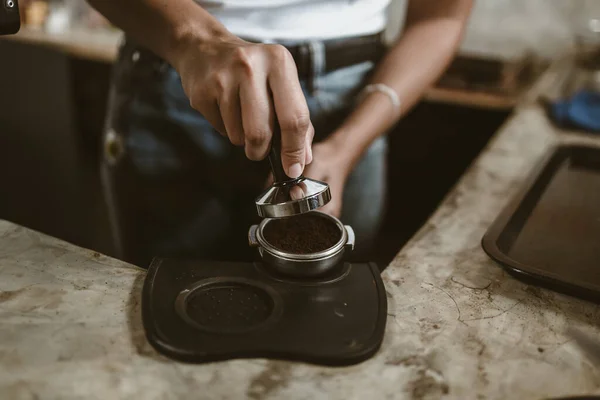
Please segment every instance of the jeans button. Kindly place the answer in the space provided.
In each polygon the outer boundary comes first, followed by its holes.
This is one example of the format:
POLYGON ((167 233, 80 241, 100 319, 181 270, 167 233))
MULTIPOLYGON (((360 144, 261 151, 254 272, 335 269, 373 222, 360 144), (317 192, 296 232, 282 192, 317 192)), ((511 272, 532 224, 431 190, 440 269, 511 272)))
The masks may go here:
POLYGON ((121 136, 116 134, 115 130, 111 130, 106 133, 104 140, 104 146, 103 150, 105 159, 109 165, 114 165, 120 160, 124 153, 124 149, 123 140, 121 136))

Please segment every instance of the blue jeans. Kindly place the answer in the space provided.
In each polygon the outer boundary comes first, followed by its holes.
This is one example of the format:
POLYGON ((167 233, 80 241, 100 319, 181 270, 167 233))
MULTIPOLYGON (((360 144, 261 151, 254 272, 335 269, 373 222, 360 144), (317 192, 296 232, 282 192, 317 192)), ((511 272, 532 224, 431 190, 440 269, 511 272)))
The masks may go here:
MULTIPOLYGON (((245 157, 243 149, 233 146, 212 128, 200 114, 190 107, 177 72, 163 61, 147 51, 127 43, 120 50, 119 60, 115 66, 105 133, 102 173, 118 257, 145 267, 154 256, 238 260, 252 257, 246 239, 249 226, 258 222, 253 199, 263 191, 269 170, 267 162, 252 162, 245 157)), ((357 234, 357 250, 367 251, 379 227, 384 211, 387 140, 383 137, 374 142, 359 162, 347 181, 343 200, 342 221, 352 226, 357 234)), ((323 74, 324 61, 317 42, 314 49, 313 66, 314 75, 301 81, 316 132, 315 141, 320 141, 339 126, 351 108, 356 94, 373 67, 370 61, 323 74)))

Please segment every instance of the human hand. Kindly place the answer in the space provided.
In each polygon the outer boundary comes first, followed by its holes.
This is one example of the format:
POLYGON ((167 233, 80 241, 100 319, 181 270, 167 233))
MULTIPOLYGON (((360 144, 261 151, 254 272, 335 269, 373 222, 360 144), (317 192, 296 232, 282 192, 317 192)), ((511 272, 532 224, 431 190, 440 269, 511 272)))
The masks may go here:
MULTIPOLYGON (((344 188, 348 176, 352 169, 351 164, 347 158, 337 148, 333 143, 325 141, 325 142, 318 143, 313 146, 313 158, 311 163, 305 167, 304 176, 313 179, 328 183, 331 194, 331 200, 319 210, 339 218, 341 214, 344 188)), ((270 173, 265 186, 268 187, 273 184, 273 177, 270 173)))
POLYGON ((279 45, 253 44, 231 35, 223 38, 204 41, 192 40, 181 47, 175 58, 174 66, 180 74, 184 90, 190 100, 191 106, 201 113, 217 131, 229 138, 233 145, 244 146, 246 155, 250 160, 262 160, 268 155, 275 121, 279 123, 281 134, 281 156, 283 167, 289 177, 295 178, 301 175, 305 167, 312 159, 311 146, 314 132, 305 98, 300 85, 294 60, 288 50, 279 45))
POLYGON ((313 150, 313 160, 311 164, 307 166, 304 175, 309 178, 326 182, 329 186, 331 194, 331 201, 324 206, 319 210, 339 218, 341 215, 344 189, 347 178, 351 171, 351 165, 342 153, 331 143, 326 141, 314 145, 313 150))

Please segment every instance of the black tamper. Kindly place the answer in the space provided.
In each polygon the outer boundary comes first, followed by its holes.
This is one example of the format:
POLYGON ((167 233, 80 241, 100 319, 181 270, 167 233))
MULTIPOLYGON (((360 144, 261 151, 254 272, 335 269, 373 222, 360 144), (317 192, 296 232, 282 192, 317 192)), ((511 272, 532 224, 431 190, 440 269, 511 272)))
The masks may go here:
POLYGON ((330 190, 327 183, 315 180, 301 176, 297 178, 289 178, 283 169, 281 157, 281 135, 277 126, 273 135, 270 152, 268 157, 273 175, 274 183, 263 193, 257 197, 255 202, 257 210, 259 216, 265 218, 283 218, 301 214, 318 209, 328 203, 331 198, 330 190))

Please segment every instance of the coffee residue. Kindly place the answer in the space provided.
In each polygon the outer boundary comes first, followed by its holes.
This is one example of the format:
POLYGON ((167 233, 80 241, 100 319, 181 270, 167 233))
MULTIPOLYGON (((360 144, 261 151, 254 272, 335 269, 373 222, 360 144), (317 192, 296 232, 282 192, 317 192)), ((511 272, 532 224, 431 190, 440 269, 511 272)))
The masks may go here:
POLYGON ((295 254, 307 254, 314 253, 326 250, 337 244, 341 237, 341 231, 335 222, 315 214, 310 213, 283 219, 275 219, 268 222, 265 226, 263 233, 265 240, 274 247, 282 251, 295 254))

